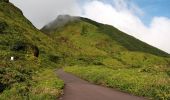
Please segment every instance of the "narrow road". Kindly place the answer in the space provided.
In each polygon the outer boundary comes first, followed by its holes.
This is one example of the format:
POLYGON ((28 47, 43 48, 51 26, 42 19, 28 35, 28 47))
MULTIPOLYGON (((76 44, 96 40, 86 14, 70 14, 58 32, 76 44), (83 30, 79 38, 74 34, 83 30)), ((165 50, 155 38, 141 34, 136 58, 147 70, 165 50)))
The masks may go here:
POLYGON ((63 80, 64 80, 65 83, 64 94, 60 99, 61 100, 147 100, 145 99, 140 97, 129 95, 131 94, 124 93, 114 90, 113 89, 100 86, 89 83, 88 82, 81 79, 71 74, 64 72, 62 69, 57 71, 58 76, 63 80))

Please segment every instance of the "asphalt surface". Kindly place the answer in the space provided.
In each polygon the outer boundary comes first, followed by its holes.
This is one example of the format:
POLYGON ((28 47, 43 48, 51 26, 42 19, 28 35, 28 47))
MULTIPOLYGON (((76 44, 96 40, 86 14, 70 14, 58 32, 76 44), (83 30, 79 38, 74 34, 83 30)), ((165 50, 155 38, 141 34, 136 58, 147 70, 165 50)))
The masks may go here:
POLYGON ((59 99, 62 100, 147 100, 141 97, 134 96, 127 93, 125 93, 109 88, 92 84, 77 77, 71 74, 65 72, 61 69, 57 71, 58 76, 63 80, 64 80, 65 84, 64 91, 64 95, 59 99))

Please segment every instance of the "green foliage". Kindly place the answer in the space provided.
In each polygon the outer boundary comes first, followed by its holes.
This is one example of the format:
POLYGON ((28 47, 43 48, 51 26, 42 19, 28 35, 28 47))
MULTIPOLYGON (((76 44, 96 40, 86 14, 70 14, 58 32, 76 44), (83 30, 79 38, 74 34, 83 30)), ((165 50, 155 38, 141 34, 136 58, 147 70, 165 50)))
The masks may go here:
MULTIPOLYGON (((116 68, 122 68, 126 67, 137 68, 141 68, 149 66, 158 66, 166 68, 168 66, 168 62, 166 60, 169 55, 168 54, 153 47, 136 39, 135 38, 124 33, 118 30, 111 26, 101 24, 93 21, 86 18, 78 18, 77 16, 77 20, 76 20, 69 22, 61 27, 51 28, 49 26, 49 29, 45 26, 48 31, 48 36, 53 39, 57 46, 56 48, 56 52, 60 55, 60 63, 65 65, 63 66, 72 65, 103 65, 107 67, 115 69, 116 68)), ((45 29, 44 32, 46 32, 45 29)), ((55 21, 54 24, 56 23, 55 21)), ((49 23, 52 24, 54 23, 49 23)))
POLYGON ((87 67, 79 66, 73 66, 71 67, 66 67, 65 70, 66 71, 74 74, 80 77, 93 83, 102 85, 114 88, 117 88, 125 92, 128 92, 134 94, 134 95, 143 96, 154 99, 155 100, 169 100, 170 98, 170 83, 169 76, 167 76, 166 72, 162 72, 152 73, 141 72, 141 70, 140 68, 134 69, 117 69, 113 70, 109 68, 105 68, 104 66, 85 66, 87 67))
POLYGON ((80 18, 78 17, 59 27, 48 27, 43 31, 49 34, 44 34, 37 29, 24 17, 22 12, 11 3, 5 3, 9 0, 0 0, 0 33, 6 33, 4 34, 0 34, 0 92, 1 90, 0 99, 5 100, 11 100, 9 99, 18 100, 29 99, 38 100, 57 99, 62 92, 63 85, 64 83, 55 76, 53 70, 62 66, 72 66, 70 65, 91 66, 84 69, 75 67, 78 74, 94 83, 105 85, 112 87, 116 87, 121 89, 138 95, 147 96, 160 99, 169 99, 169 87, 167 77, 169 78, 169 67, 170 63, 169 54, 146 44, 110 26, 101 24, 86 18, 80 18), (14 61, 10 61, 10 57, 14 56, 14 61), (92 67, 96 65, 101 67, 92 67), (144 83, 145 80, 148 83, 144 83))
POLYGON ((9 3, 9 0, 0 0, 0 3, 3 2, 9 3))
POLYGON ((166 57, 169 57, 169 55, 165 52, 162 51, 147 44, 137 39, 122 32, 117 29, 112 27, 113 26, 105 25, 100 25, 98 29, 99 29, 100 32, 107 34, 113 39, 117 42, 118 42, 118 44, 123 46, 127 49, 131 51, 135 51, 153 54, 154 55, 166 57))
POLYGON ((49 55, 49 60, 55 63, 58 63, 61 58, 59 57, 61 56, 53 55, 49 55))
POLYGON ((168 73, 167 74, 170 76, 170 70, 166 72, 168 73))
POLYGON ((0 20, 0 33, 2 34, 8 25, 6 24, 8 23, 2 22, 0 20))
MULTIPOLYGON (((24 62, 18 62, 14 63, 13 62, 9 63, 5 63, 0 66, 0 83, 4 86, 9 88, 15 83, 19 83, 26 82, 30 80, 31 80, 33 73, 34 75, 34 70, 35 70, 34 66, 30 67, 29 64, 25 65, 24 64, 23 66, 24 62), (17 63, 19 64, 16 64, 17 63)), ((3 91, 5 89, 3 86, 1 90, 3 91)))
MULTIPOLYGON (((65 66, 75 66, 73 67, 69 67, 65 68, 65 70, 74 74, 93 83, 103 85, 114 88, 118 88, 123 91, 132 93, 132 94, 151 98, 161 100, 169 100, 169 78, 168 74, 169 58, 169 54, 166 53, 143 42, 133 37, 126 34, 111 26, 101 24, 86 18, 78 18, 78 20, 70 22, 61 27, 51 28, 46 27, 48 31, 48 36, 54 39, 57 46, 56 51, 60 56, 60 61, 56 61, 65 66), (81 67, 76 67, 80 65, 81 67), (87 66, 83 68, 82 66, 87 66)), ((54 57, 51 59, 59 59, 54 57)))
POLYGON ((55 100, 62 94, 62 90, 64 86, 64 84, 62 80, 58 79, 54 73, 53 69, 45 69, 41 71, 38 75, 34 77, 34 79, 36 82, 36 84, 32 87, 30 97, 31 100, 55 100))
POLYGON ((4 34, 0 34, 0 92, 1 92, 0 96, 0 100, 13 100, 29 100, 27 99, 36 100, 45 100, 49 99, 52 100, 56 100, 62 92, 63 82, 57 78, 53 71, 53 70, 58 67, 57 62, 53 62, 55 58, 52 57, 53 61, 49 59, 49 51, 51 55, 57 54, 56 53, 55 47, 56 49, 55 43, 53 40, 43 33, 39 31, 25 18, 20 10, 10 3, 3 2, 8 0, 1 0, 0 3, 0 33, 6 33, 4 34), (14 61, 10 61, 10 57, 14 57, 14 61), (49 68, 53 68, 53 69, 49 69, 49 68), (48 84, 45 83, 48 82, 48 84))
POLYGON ((44 100, 54 100, 58 99, 58 98, 62 93, 62 89, 64 85, 63 81, 57 78, 53 71, 53 69, 43 69, 36 72, 38 73, 33 77, 33 81, 31 81, 31 80, 25 83, 25 82, 13 84, 11 88, 10 89, 6 89, 3 93, 0 94, 0 100, 11 100, 12 97, 12 100, 44 100))

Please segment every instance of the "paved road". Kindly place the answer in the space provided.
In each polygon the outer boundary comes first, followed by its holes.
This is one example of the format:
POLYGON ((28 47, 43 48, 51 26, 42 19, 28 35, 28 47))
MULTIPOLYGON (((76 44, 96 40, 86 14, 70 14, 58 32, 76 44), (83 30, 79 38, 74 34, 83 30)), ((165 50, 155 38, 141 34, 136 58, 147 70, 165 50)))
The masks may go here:
POLYGON ((61 69, 62 70, 58 70, 57 72, 60 78, 64 80, 65 83, 64 94, 60 99, 61 100, 147 100, 143 98, 130 95, 131 94, 124 93, 114 90, 113 89, 100 86, 89 83, 88 82, 81 79, 71 74, 65 72, 61 69))

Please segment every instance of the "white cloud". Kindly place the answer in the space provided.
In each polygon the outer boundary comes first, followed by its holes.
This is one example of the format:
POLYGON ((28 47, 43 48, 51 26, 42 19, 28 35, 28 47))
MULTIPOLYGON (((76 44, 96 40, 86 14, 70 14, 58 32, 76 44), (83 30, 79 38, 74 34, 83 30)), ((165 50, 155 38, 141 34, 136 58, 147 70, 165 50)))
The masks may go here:
POLYGON ((80 8, 77 2, 77 0, 11 0, 9 1, 13 3, 22 10, 24 14, 36 27, 40 28, 44 26, 46 24, 53 20, 60 14, 65 14, 76 15, 80 15, 81 11, 80 12, 80 8))
POLYGON ((108 0, 88 0, 84 1, 76 0, 9 0, 17 6, 23 11, 25 16, 37 27, 40 28, 44 25, 55 19, 59 14, 67 14, 79 16, 84 16, 102 23, 109 24, 114 26, 121 30, 142 40, 169 53, 170 53, 170 19, 168 18, 155 16, 152 20, 149 26, 145 26, 139 16, 144 16, 145 14, 138 6, 134 4, 132 0, 112 0, 112 3, 107 3, 108 0))
POLYGON ((83 10, 84 10, 84 14, 83 16, 87 17, 99 22, 112 25, 125 32, 142 40, 165 51, 169 53, 170 53, 170 27, 169 29, 170 23, 170 19, 163 17, 154 17, 150 24, 150 27, 145 26, 141 20, 138 16, 138 14, 143 15, 143 11, 134 4, 133 3, 129 5, 127 4, 126 0, 113 0, 116 6, 110 5, 112 4, 107 4, 97 0, 95 0, 85 4, 83 10))

